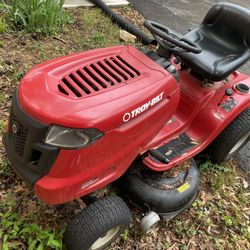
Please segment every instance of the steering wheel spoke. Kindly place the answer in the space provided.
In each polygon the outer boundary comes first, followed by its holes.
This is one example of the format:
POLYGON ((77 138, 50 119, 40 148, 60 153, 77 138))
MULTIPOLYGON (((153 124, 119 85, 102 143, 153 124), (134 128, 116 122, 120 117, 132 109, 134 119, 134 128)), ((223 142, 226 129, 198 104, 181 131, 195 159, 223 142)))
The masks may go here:
POLYGON ((163 25, 153 21, 147 20, 144 22, 144 26, 150 30, 150 31, 154 36, 160 45, 169 50, 169 51, 178 52, 191 52, 197 54, 201 52, 202 51, 200 47, 194 42, 186 38, 182 35, 174 31, 163 25), (169 45, 173 45, 174 48, 173 48, 169 45))

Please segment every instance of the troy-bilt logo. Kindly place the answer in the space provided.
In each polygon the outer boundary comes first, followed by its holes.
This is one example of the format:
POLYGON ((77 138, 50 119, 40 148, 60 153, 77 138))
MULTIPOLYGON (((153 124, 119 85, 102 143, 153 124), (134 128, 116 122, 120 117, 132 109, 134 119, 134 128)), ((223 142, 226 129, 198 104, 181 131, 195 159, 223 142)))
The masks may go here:
POLYGON ((123 119, 124 122, 127 122, 132 119, 136 117, 140 114, 141 114, 146 111, 151 107, 158 103, 162 100, 164 92, 161 93, 146 103, 137 108, 130 112, 124 114, 123 119))

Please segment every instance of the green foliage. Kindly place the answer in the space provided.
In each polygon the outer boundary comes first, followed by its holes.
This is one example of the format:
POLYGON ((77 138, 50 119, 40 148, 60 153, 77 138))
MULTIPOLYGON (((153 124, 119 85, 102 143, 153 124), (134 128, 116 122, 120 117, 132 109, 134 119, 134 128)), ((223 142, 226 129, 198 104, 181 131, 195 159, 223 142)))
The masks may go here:
POLYGON ((177 219, 172 223, 174 224, 176 229, 175 230, 176 235, 178 235, 180 237, 187 237, 185 236, 191 237, 196 234, 196 229, 197 225, 194 223, 190 225, 191 224, 187 221, 184 221, 177 219))
POLYGON ((165 241, 162 245, 162 249, 165 250, 169 249, 171 245, 170 243, 166 242, 165 241))
POLYGON ((228 173, 232 171, 231 169, 227 167, 222 165, 214 164, 209 160, 207 160, 207 161, 199 165, 199 168, 201 172, 208 172, 212 171, 215 172, 219 172, 228 173))
POLYGON ((0 177, 2 176, 4 177, 8 175, 10 169, 7 159, 5 158, 0 157, 0 177))
POLYGON ((20 81, 25 74, 25 72, 23 71, 19 71, 21 72, 15 72, 12 77, 12 80, 16 81, 20 81))
POLYGON ((231 226, 233 223, 232 217, 229 215, 224 215, 223 217, 223 221, 226 226, 231 226))
POLYGON ((224 243, 222 239, 218 239, 214 238, 213 239, 215 243, 216 249, 221 250, 225 249, 224 248, 223 243, 224 243))
POLYGON ((81 35, 76 35, 74 41, 79 45, 80 49, 88 49, 111 46, 113 45, 117 45, 121 43, 119 35, 120 28, 115 24, 98 8, 85 8, 81 16, 82 26, 81 26, 85 33, 84 40, 81 35))
POLYGON ((5 200, 0 202, 0 219, 1 217, 0 226, 0 249, 3 250, 25 249, 29 250, 33 250, 37 249, 41 250, 54 249, 62 249, 62 243, 61 239, 62 237, 62 233, 58 233, 53 229, 43 229, 36 224, 30 222, 31 220, 28 215, 25 217, 21 217, 18 213, 14 211, 16 204, 13 196, 9 194, 5 200))
POLYGON ((46 230, 41 228, 36 224, 30 224, 27 218, 21 218, 17 213, 10 211, 1 212, 0 215, 1 219, 0 226, 0 240, 2 237, 2 246, 0 245, 1 250, 15 249, 19 249, 24 245, 23 241, 28 245, 27 249, 32 250, 39 249, 37 250, 50 249, 62 249, 62 241, 60 240, 61 236, 56 234, 55 230, 51 229, 46 230))
POLYGON ((125 240, 127 240, 129 237, 129 231, 126 229, 121 235, 121 237, 125 240))
MULTIPOLYGON (((69 16, 64 12, 63 8, 64 0, 12 0, 9 6, 5 2, 4 4, 5 8, 9 14, 12 22, 17 29, 25 30, 29 32, 35 32, 44 33, 49 35, 53 34, 61 28, 67 23, 69 22, 69 16)), ((4 0, 1 1, 4 2, 4 0)))
MULTIPOLYGON (((6 126, 7 122, 3 120, 1 121, 0 122, 0 135, 4 133, 6 126)), ((0 95, 0 102, 4 101, 5 97, 4 95, 0 95)))
POLYGON ((6 31, 7 27, 7 25, 5 21, 1 16, 0 18, 0 34, 2 34, 6 31))

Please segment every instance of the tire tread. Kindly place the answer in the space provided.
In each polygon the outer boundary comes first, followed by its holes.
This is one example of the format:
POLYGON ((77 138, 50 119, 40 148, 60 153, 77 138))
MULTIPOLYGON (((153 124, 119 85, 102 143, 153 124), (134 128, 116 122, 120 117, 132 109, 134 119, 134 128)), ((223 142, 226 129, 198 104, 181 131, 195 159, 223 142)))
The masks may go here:
POLYGON ((239 152, 234 158, 238 166, 248 174, 250 174, 250 142, 248 142, 239 152))
POLYGON ((206 150, 207 152, 211 157, 211 159, 215 162, 220 163, 226 160, 226 156, 227 156, 231 149, 233 144, 235 144, 242 136, 242 135, 250 130, 250 108, 248 108, 244 111, 230 123, 214 141, 210 144, 206 150))
POLYGON ((68 250, 85 250, 89 249, 94 242, 104 233, 108 230, 117 225, 123 225, 122 232, 129 223, 131 219, 131 213, 125 202, 120 198, 116 196, 110 196, 97 200, 84 209, 77 215, 71 220, 64 234, 64 241, 68 250))

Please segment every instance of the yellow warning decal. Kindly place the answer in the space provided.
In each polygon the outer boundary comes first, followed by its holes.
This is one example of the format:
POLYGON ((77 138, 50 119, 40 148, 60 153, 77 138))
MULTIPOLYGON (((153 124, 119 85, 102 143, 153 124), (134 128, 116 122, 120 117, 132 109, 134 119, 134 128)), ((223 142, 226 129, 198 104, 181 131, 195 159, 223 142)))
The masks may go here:
POLYGON ((178 188, 177 189, 179 193, 183 193, 184 192, 190 188, 190 184, 189 183, 185 183, 178 188))

